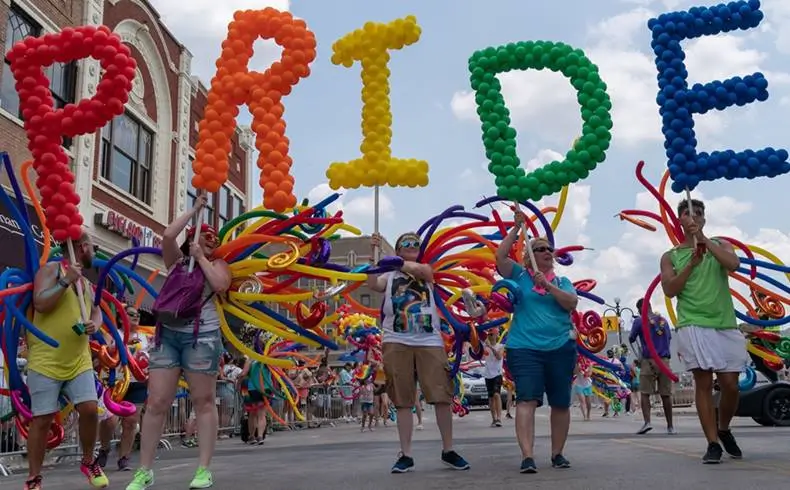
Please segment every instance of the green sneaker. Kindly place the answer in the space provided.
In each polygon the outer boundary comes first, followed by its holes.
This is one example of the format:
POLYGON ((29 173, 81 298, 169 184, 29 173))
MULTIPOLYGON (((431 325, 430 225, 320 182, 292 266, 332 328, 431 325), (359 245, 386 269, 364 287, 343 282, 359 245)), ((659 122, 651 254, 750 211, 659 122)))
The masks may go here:
POLYGON ((199 466, 189 488, 192 489, 202 489, 209 488, 213 486, 213 476, 211 472, 206 468, 199 466))
POLYGON ((153 471, 149 469, 139 468, 135 473, 133 479, 130 483, 126 488, 126 490, 146 490, 154 484, 154 475, 153 471))

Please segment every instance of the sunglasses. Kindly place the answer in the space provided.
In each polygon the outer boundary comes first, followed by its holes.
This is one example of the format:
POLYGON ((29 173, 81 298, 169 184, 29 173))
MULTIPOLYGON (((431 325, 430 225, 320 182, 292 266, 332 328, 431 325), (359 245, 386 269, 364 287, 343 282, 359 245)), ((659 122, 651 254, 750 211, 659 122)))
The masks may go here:
POLYGON ((533 248, 533 252, 539 253, 546 252, 553 253, 554 249, 550 247, 544 246, 541 246, 533 248))
POLYGON ((419 240, 415 239, 405 239, 400 242, 398 248, 418 248, 421 246, 421 242, 419 240))
POLYGON ((139 318, 139 313, 135 312, 127 312, 127 316, 131 318, 139 318))

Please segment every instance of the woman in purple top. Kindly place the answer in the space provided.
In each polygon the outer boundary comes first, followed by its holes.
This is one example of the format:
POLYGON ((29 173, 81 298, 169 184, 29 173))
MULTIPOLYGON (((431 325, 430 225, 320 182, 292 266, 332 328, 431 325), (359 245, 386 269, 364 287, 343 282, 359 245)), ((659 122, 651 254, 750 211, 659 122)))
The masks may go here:
MULTIPOLYGON (((640 371, 639 382, 641 397, 641 406, 644 419, 644 424, 637 433, 642 434, 652 431, 650 407, 650 397, 655 394, 659 394, 661 398, 667 423, 667 434, 675 434, 672 416, 672 380, 658 368, 655 360, 651 358, 643 335, 642 317, 635 317, 628 340, 633 344, 639 337, 641 349, 640 371)), ((652 341, 658 355, 667 366, 671 357, 670 347, 671 337, 671 330, 667 321, 661 315, 654 313, 648 304, 649 316, 649 325, 652 341)), ((637 311, 642 312, 643 298, 636 303, 637 311)))

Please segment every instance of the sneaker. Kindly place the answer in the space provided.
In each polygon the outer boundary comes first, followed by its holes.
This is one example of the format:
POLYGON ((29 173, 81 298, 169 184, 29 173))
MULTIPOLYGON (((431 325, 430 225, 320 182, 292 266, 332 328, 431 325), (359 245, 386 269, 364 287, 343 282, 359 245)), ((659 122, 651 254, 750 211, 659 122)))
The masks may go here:
POLYGON ((510 413, 506 413, 506 416, 504 416, 508 419, 513 419, 512 415, 510 413))
POLYGON ((109 453, 109 450, 105 449, 99 449, 98 453, 96 457, 96 463, 102 468, 106 467, 107 462, 109 453))
POLYGON ((391 469, 391 473, 404 473, 412 471, 414 468, 414 461, 412 457, 406 456, 401 453, 398 459, 391 469))
POLYGON ((425 428, 424 427, 423 424, 419 424, 416 426, 416 430, 421 431, 425 428))
POLYGON ((86 476, 91 486, 95 488, 104 488, 108 486, 109 482, 101 467, 95 459, 92 463, 88 464, 82 463, 80 467, 81 472, 86 476))
POLYGON ((209 488, 213 486, 213 476, 211 472, 206 468, 202 467, 198 467, 194 477, 189 486, 190 490, 195 489, 202 489, 209 488))
POLYGON ((559 454, 552 456, 551 461, 553 469, 554 468, 566 469, 571 467, 570 463, 562 454, 559 454))
POLYGON ((638 435, 642 435, 646 434, 651 431, 652 431, 653 427, 652 426, 649 422, 645 422, 643 426, 641 427, 637 433, 638 435))
POLYGON ((724 430, 718 430, 718 436, 720 441, 723 446, 724 450, 734 459, 741 459, 743 454, 730 430, 722 431, 724 430))
POLYGON ((528 474, 532 474, 537 473, 537 468, 535 462, 533 458, 528 457, 523 459, 521 463, 520 469, 520 473, 528 474))
POLYGON ((39 475, 29 479, 25 483, 24 490, 42 490, 42 476, 39 475))
POLYGON ((496 426, 494 427, 502 427, 502 422, 500 420, 496 420, 498 421, 495 421, 494 425, 496 426))
POLYGON ((467 470, 471 467, 466 460, 454 451, 443 451, 441 457, 442 462, 449 467, 458 470, 467 470))
POLYGON ((133 479, 126 488, 126 490, 146 490, 154 484, 154 475, 153 471, 149 469, 139 468, 135 473, 133 479))
POLYGON ((707 450, 702 459, 703 464, 720 464, 723 452, 722 446, 718 443, 714 442, 710 442, 708 446, 707 450))
POLYGON ((677 433, 676 429, 673 427, 667 427, 667 434, 670 435, 676 435, 677 433))
POLYGON ((129 458, 125 456, 120 458, 119 458, 117 462, 118 471, 130 471, 131 469, 129 462, 129 458))

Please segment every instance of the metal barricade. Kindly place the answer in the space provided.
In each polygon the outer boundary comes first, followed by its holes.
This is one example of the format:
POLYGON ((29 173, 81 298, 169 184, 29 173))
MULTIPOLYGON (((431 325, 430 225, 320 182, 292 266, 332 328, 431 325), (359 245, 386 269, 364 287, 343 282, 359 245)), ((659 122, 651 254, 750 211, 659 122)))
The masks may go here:
MULTIPOLYGON (((353 397, 353 388, 344 386, 313 385, 309 389, 304 400, 299 401, 300 410, 305 419, 304 421, 298 421, 288 403, 281 400, 275 400, 272 407, 278 417, 287 423, 288 428, 296 428, 328 426, 333 426, 339 422, 350 422, 356 420, 360 414, 360 404, 358 398, 353 397)), ((272 425, 275 429, 286 428, 276 423, 272 425)))
MULTIPOLYGON (((0 476, 9 476, 11 472, 23 469, 27 465, 24 458, 26 441, 20 437, 15 425, 13 411, 8 397, 0 395, 0 476)), ((172 439, 181 438, 181 444, 188 444, 190 438, 196 435, 196 427, 192 405, 185 390, 180 388, 165 421, 163 433, 159 447, 165 450, 172 449, 172 439)), ((219 417, 218 436, 231 436, 237 433, 240 425, 242 412, 242 401, 232 382, 218 379, 216 403, 219 417)), ((68 458, 80 456, 76 412, 72 411, 64 422, 66 438, 58 447, 47 453, 45 465, 55 465, 68 458)), ((121 433, 119 423, 111 444, 117 446, 121 433)), ((0 367, 0 379, 4 379, 5 374, 0 367)), ((143 408, 143 418, 145 413, 143 408)))

